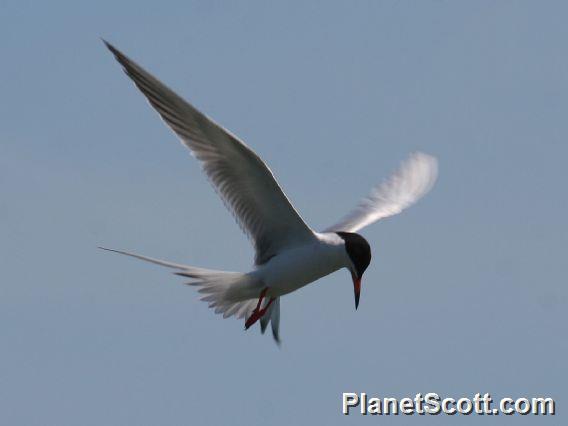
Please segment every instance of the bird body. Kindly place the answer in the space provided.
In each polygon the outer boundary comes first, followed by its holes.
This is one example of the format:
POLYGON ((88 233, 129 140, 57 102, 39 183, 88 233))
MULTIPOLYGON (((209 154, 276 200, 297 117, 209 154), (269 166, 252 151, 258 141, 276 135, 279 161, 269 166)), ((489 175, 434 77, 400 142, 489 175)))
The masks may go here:
POLYGON ((350 261, 344 246, 344 241, 334 233, 314 233, 315 237, 314 241, 288 250, 276 256, 250 273, 258 278, 269 289, 267 295, 275 297, 283 296, 344 267, 349 267, 350 261))
POLYGON ((245 329, 259 320, 263 333, 270 322, 275 340, 279 343, 280 303, 281 297, 342 268, 348 269, 352 276, 356 308, 358 307, 362 276, 372 260, 370 245, 357 231, 377 220, 397 214, 414 203, 430 190, 437 177, 437 162, 435 158, 421 153, 413 153, 392 177, 374 188, 360 204, 341 220, 320 233, 312 230, 294 208, 267 166, 257 154, 234 135, 216 123, 178 95, 105 40, 106 45, 150 104, 201 164, 203 170, 228 208, 250 240, 255 250, 254 268, 246 273, 207 269, 160 260, 121 250, 105 249, 174 269, 174 274, 191 279, 187 284, 199 287, 203 300, 224 317, 246 318, 245 329))

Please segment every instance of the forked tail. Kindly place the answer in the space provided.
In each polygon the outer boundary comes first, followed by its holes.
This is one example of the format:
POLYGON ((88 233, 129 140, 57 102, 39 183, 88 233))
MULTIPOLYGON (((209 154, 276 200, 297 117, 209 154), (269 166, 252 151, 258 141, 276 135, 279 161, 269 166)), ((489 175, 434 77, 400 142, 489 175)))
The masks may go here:
MULTIPOLYGON (((174 274, 192 279, 185 284, 199 287, 199 293, 203 294, 202 300, 208 302, 210 308, 214 309, 215 313, 222 314, 224 319, 234 315, 237 319, 248 318, 256 306, 259 294, 262 290, 263 284, 252 275, 246 273, 223 271, 201 268, 169 262, 125 251, 99 247, 101 249, 125 255, 159 265, 175 269, 174 274)), ((261 320, 261 329, 263 333, 271 320, 274 338, 279 343, 279 298, 277 298, 261 320)))

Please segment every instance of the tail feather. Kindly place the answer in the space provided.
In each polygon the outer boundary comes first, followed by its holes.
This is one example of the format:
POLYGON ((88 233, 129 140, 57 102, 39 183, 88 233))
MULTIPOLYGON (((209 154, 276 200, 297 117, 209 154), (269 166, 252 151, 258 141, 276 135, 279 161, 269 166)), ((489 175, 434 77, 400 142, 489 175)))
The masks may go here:
POLYGON ((192 280, 186 284, 199 287, 198 293, 203 294, 202 301, 208 302, 210 308, 213 308, 216 314, 222 314, 224 319, 235 315, 239 318, 250 315, 255 306, 257 296, 260 290, 261 284, 248 274, 235 272, 229 272, 186 267, 183 271, 175 272, 176 275, 189 278, 192 280))
POLYGON ((270 317, 272 309, 273 309, 272 306, 270 306, 268 312, 264 313, 266 314, 262 316, 259 322, 260 322, 261 329, 261 333, 264 334, 268 325, 270 321, 270 317))
MULTIPOLYGON (((188 266, 180 264, 170 262, 141 255, 129 252, 99 246, 98 248, 102 250, 121 254, 132 257, 152 263, 171 268, 178 269, 184 269, 188 268, 188 266)), ((193 269, 199 269, 198 267, 193 269)))
POLYGON ((274 301, 273 305, 275 305, 273 308, 271 316, 272 331, 274 339, 279 346, 281 342, 279 334, 280 316, 280 298, 278 298, 274 301))
POLYGON ((272 325, 272 333, 275 341, 280 344, 279 332, 280 312, 280 297, 277 297, 271 305, 265 315, 260 319, 261 331, 263 335, 269 323, 273 324, 272 325))
POLYGON ((209 307, 214 309, 215 313, 223 314, 224 319, 234 315, 239 319, 250 316, 256 305, 258 296, 262 288, 262 283, 249 274, 244 273, 223 271, 194 267, 170 262, 148 257, 125 251, 99 247, 104 250, 129 256, 152 263, 179 270, 173 274, 192 279, 186 284, 200 287, 198 292, 203 295, 202 300, 209 303, 209 307))

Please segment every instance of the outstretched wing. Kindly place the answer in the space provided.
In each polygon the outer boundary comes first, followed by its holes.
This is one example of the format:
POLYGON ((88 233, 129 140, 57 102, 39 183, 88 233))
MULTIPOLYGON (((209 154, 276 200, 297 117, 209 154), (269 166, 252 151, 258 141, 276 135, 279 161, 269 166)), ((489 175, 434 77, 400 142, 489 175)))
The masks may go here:
POLYGON ((412 154, 390 178, 372 189, 371 193, 359 203, 357 207, 344 217, 341 221, 326 229, 326 232, 356 232, 362 228, 380 219, 398 214, 421 198, 431 189, 437 178, 437 158, 418 152, 412 154))
POLYGON ((255 153, 235 136, 215 123, 106 41, 106 45, 136 85, 165 122, 177 135, 183 143, 200 162, 205 173, 236 220, 252 242, 256 251, 255 263, 262 264, 283 249, 312 240, 315 236, 291 204, 276 181, 271 171, 255 153))

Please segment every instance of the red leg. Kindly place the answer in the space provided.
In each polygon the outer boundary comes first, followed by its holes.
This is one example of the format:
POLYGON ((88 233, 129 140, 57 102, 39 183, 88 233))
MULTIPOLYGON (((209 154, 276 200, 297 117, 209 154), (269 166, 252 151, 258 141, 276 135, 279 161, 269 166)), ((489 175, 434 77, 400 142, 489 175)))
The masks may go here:
POLYGON ((249 328, 261 318, 266 312, 272 303, 276 299, 271 298, 266 306, 261 310, 260 307, 268 289, 269 288, 265 288, 261 293, 256 307, 253 311, 250 317, 246 320, 245 325, 245 329, 249 328))
POLYGON ((260 308, 262 302, 265 296, 268 289, 269 288, 265 288, 261 291, 257 305, 255 310, 258 311, 260 308))

